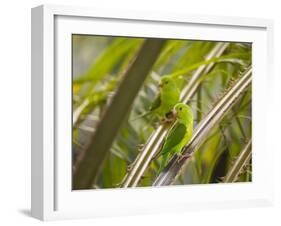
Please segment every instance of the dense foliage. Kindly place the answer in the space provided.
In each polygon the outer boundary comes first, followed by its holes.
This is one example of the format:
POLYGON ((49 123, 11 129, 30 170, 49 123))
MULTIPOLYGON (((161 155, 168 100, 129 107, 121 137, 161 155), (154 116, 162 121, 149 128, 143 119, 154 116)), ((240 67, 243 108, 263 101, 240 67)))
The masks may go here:
MULTIPOLYGON (((159 126, 159 121, 155 118, 148 116, 133 120, 147 110, 158 93, 158 83, 161 76, 166 75, 172 75, 182 91, 189 83, 196 70, 202 66, 212 65, 211 69, 202 74, 197 90, 188 102, 192 108, 195 118, 195 127, 206 115, 220 99, 230 89, 232 85, 251 64, 251 44, 245 43, 225 43, 226 47, 220 56, 214 57, 206 60, 206 56, 217 46, 219 42, 184 40, 167 40, 157 60, 134 101, 132 106, 116 136, 115 140, 106 156, 105 161, 100 163, 99 170, 92 188, 111 188, 120 186, 132 164, 140 153, 142 147, 159 126)), ((138 53, 145 40, 138 38, 101 37, 95 36, 73 35, 73 168, 74 172, 88 147, 88 143, 92 138, 101 120, 117 89, 122 77, 138 53)), ((233 169, 238 156, 243 150, 246 144, 251 138, 251 86, 248 86, 246 91, 241 94, 231 109, 224 115, 223 120, 216 124, 208 134, 193 156, 187 163, 174 183, 179 185, 186 184, 201 184, 222 182, 227 173, 233 169)), ((138 186, 151 186, 155 179, 161 157, 150 162, 138 186)), ((243 164, 236 177, 231 181, 251 181, 251 156, 243 164)))

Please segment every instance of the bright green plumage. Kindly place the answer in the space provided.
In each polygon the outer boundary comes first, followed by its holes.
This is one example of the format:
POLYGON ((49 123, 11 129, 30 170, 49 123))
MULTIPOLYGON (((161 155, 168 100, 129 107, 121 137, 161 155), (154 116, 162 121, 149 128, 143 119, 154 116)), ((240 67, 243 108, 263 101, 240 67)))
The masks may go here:
POLYGON ((137 119, 145 116, 151 114, 155 115, 161 119, 166 117, 168 113, 170 113, 173 109, 173 108, 179 101, 180 96, 180 92, 175 81, 172 77, 168 76, 162 76, 159 85, 160 89, 159 93, 151 105, 149 111, 134 119, 137 119))
POLYGON ((174 110, 175 110, 177 115, 177 119, 173 126, 169 131, 167 135, 163 146, 160 152, 162 159, 159 171, 160 173, 166 165, 170 158, 175 154, 179 154, 183 147, 188 143, 192 136, 193 130, 193 113, 191 108, 187 105, 182 103, 179 103, 175 105, 174 110))
POLYGON ((161 78, 159 86, 160 86, 160 92, 158 96, 153 103, 150 109, 150 111, 154 111, 160 118, 166 117, 166 114, 172 111, 174 106, 179 102, 180 94, 180 92, 177 86, 175 81, 169 76, 163 76, 161 78))

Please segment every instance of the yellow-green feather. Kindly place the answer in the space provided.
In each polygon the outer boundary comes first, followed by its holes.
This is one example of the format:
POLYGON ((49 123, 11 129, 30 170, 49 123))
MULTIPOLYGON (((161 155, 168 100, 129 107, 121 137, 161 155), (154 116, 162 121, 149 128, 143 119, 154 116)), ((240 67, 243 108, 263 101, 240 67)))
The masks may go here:
POLYGON ((174 154, 179 154, 184 146, 189 142, 192 136, 193 130, 193 114, 191 109, 188 105, 181 103, 180 103, 175 106, 175 109, 177 113, 177 119, 175 123, 168 133, 163 146, 160 152, 160 155, 162 155, 162 159, 159 171, 160 173, 166 165, 167 163, 174 154))

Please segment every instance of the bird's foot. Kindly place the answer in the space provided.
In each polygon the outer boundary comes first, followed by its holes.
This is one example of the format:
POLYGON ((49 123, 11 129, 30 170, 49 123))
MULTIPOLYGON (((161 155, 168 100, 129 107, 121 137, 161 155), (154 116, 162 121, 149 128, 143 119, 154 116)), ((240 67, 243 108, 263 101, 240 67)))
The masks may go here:
POLYGON ((166 113, 164 118, 161 119, 161 123, 165 124, 169 124, 175 121, 176 117, 175 112, 173 111, 166 113))
POLYGON ((166 118, 166 123, 172 123, 175 119, 176 118, 166 118))
POLYGON ((164 117, 165 118, 161 118, 160 122, 162 123, 160 124, 169 124, 173 122, 174 120, 174 118, 170 118, 164 117))
POLYGON ((184 154, 179 154, 178 157, 177 163, 181 162, 183 159, 187 159, 191 157, 193 155, 191 153, 188 153, 184 154))

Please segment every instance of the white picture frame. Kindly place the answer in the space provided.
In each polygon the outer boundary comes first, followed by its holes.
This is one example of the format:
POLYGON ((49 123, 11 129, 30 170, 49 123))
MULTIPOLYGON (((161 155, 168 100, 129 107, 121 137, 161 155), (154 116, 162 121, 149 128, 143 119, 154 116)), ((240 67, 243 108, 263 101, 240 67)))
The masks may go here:
POLYGON ((49 220, 137 214, 180 211, 201 209, 258 206, 271 205, 273 201, 273 179, 266 173, 271 171, 273 162, 272 158, 273 150, 269 148, 269 140, 261 139, 266 129, 266 113, 262 105, 271 93, 273 50, 273 24, 272 20, 232 17, 171 14, 166 13, 140 12, 93 9, 80 7, 44 5, 32 9, 32 187, 31 215, 42 220, 49 220), (69 57, 71 57, 70 37, 71 33, 148 37, 199 39, 230 41, 246 41, 254 43, 253 54, 253 68, 254 72, 253 93, 253 149, 256 154, 253 174, 254 180, 249 184, 229 184, 219 187, 215 185, 195 185, 187 187, 181 186, 163 187, 155 189, 150 188, 71 191, 71 123, 66 124, 71 118, 71 111, 69 103, 71 96, 70 85, 71 79, 64 75, 71 73, 69 57), (62 84, 68 84, 66 88, 62 91, 62 84), (61 155, 66 156, 62 162, 61 155), (56 76, 58 72, 61 76, 56 76))

